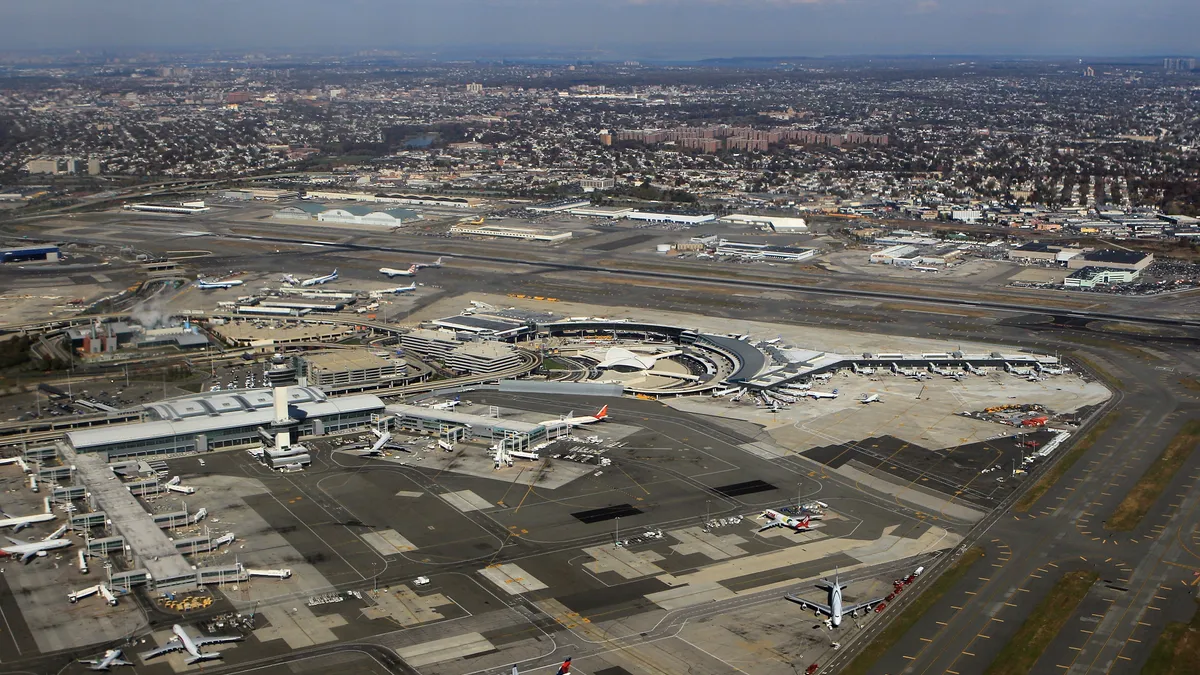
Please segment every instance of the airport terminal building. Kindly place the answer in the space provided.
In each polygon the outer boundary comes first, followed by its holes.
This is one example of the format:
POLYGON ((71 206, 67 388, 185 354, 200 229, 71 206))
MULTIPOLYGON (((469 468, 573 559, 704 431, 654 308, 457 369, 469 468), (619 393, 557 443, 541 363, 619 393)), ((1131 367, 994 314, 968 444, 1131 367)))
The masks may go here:
MULTIPOLYGON (((116 458, 185 452, 204 452, 224 448, 251 446, 261 442, 260 430, 270 426, 274 419, 272 390, 267 388, 230 392, 213 392, 173 399, 144 406, 144 422, 71 431, 65 436, 69 446, 77 453, 105 453, 110 461, 116 458)), ((369 425, 373 415, 384 412, 384 404, 378 397, 370 395, 329 398, 320 390, 309 387, 289 387, 288 392, 289 416, 298 422, 298 436, 316 436, 369 425)))

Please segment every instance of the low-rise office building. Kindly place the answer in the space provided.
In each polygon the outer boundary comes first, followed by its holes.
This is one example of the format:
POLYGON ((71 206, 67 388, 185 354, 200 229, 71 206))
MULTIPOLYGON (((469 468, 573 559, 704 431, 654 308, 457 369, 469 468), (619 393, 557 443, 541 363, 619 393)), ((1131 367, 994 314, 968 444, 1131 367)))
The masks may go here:
POLYGON ((461 344, 445 357, 446 366, 458 372, 477 374, 484 374, 501 372, 519 366, 522 361, 517 350, 508 344, 495 342, 473 342, 461 344))

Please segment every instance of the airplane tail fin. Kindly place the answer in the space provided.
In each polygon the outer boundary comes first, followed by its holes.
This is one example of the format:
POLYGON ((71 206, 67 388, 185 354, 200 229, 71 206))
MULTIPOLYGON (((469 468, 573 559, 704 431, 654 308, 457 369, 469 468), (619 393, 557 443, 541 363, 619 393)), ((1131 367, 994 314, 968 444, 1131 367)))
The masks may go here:
POLYGON ((555 675, 569 675, 571 663, 571 657, 567 657, 555 675))
POLYGON ((595 416, 598 419, 605 419, 608 415, 608 406, 606 403, 595 416))

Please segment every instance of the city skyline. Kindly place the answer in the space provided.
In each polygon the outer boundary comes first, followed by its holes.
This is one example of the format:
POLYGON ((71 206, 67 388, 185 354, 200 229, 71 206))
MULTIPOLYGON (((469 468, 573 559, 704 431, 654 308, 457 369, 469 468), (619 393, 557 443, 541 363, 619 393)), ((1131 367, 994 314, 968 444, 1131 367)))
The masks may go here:
POLYGON ((1085 56, 1103 57, 1189 55, 1200 51, 1192 26, 1200 19, 1200 6, 1178 0, 1149 0, 1142 2, 1063 0, 1052 3, 1018 0, 1001 4, 972 0, 915 0, 897 3, 884 0, 615 0, 595 2, 576 0, 416 0, 401 4, 370 0, 349 3, 260 1, 252 4, 205 0, 176 6, 137 0, 119 0, 101 5, 69 0, 10 6, 0 37, 8 51, 178 49, 337 51, 383 49, 442 58, 563 56, 600 59, 688 60, 709 58, 880 55, 1085 56))

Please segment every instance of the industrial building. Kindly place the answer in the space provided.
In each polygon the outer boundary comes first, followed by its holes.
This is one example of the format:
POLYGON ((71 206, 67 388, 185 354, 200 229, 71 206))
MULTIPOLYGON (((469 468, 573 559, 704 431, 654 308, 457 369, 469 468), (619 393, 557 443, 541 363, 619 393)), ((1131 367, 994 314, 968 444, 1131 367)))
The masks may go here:
POLYGON ((720 218, 720 222, 734 224, 748 225, 778 233, 808 233, 808 228, 805 219, 799 218, 776 216, 768 216, 749 214, 733 214, 720 218))
POLYGON ((586 193, 598 190, 606 190, 615 187, 615 180, 610 177, 593 178, 589 177, 580 180, 579 184, 582 190, 586 193))
POLYGON ((603 206, 585 206, 587 207, 573 208, 568 211, 569 214, 580 217, 586 217, 603 218, 615 220, 623 218, 632 213, 634 209, 627 207, 603 206))
POLYGON ((1141 271, 1134 269, 1121 269, 1087 266, 1074 271, 1064 279, 1064 286, 1069 287, 1091 289, 1098 285, 1102 285, 1114 283, 1130 283, 1139 277, 1141 271))
MULTIPOLYGON (((261 442, 260 430, 271 426, 275 419, 272 389, 254 389, 235 392, 212 392, 164 401, 144 406, 144 422, 72 431, 66 434, 66 443, 77 453, 103 453, 110 458, 197 451, 203 452, 221 448, 252 446, 261 442)), ((329 399, 321 390, 309 387, 289 387, 287 391, 287 412, 295 422, 296 434, 300 436, 318 436, 336 431, 365 426, 383 409, 383 401, 370 394, 329 399)))
POLYGON ((376 194, 356 192, 319 191, 307 190, 304 198, 323 200, 344 200, 377 203, 387 203, 426 206, 435 206, 461 208, 468 208, 480 205, 484 202, 478 198, 455 196, 450 196, 415 194, 398 194, 390 193, 376 194))
POLYGON ((479 314, 464 314, 436 319, 432 323, 438 327, 454 331, 458 333, 468 333, 479 336, 497 339, 506 339, 519 336, 531 330, 531 324, 521 320, 503 316, 479 314))
POLYGON ((1089 266, 1116 269, 1136 270, 1140 272, 1150 265, 1154 259, 1153 254, 1134 251, 1103 249, 1085 253, 1071 258, 1067 263, 1068 269, 1081 269, 1089 266))
POLYGON ((423 216, 410 209, 397 207, 391 208, 380 208, 364 205, 355 205, 334 207, 312 202, 302 202, 281 208, 271 216, 278 219, 305 220, 322 222, 393 227, 420 220, 423 216))
POLYGON ((657 223, 665 223, 692 226, 715 221, 717 217, 713 214, 709 214, 693 215, 662 213, 639 211, 632 211, 624 216, 629 219, 657 223))
POLYGON ((185 202, 178 204, 125 204, 123 209, 142 212, 165 213, 185 215, 192 215, 209 211, 209 207, 206 206, 204 201, 196 201, 192 202, 185 202))
POLYGON ((573 233, 569 231, 561 232, 556 232, 526 227, 514 227, 491 224, 477 225, 462 222, 451 227, 450 231, 451 235, 462 235, 520 239, 550 243, 559 243, 572 238, 573 233))
POLYGON ((0 249, 0 263, 32 262, 37 261, 55 262, 60 259, 61 253, 59 246, 32 246, 27 247, 0 249))
POLYGON ((445 358, 446 367, 461 373, 484 374, 501 372, 519 366, 522 361, 520 356, 516 349, 506 343, 490 342, 471 342, 463 343, 450 352, 445 358))
POLYGON ((783 262, 798 262, 814 257, 817 249, 810 248, 775 246, 766 244, 739 242, 721 239, 716 246, 715 253, 722 256, 733 256, 756 260, 767 260, 783 262))
POLYGON ((393 417, 395 426, 404 431, 433 434, 452 442, 475 439, 486 439, 493 442, 504 442, 510 450, 525 450, 547 438, 547 430, 543 425, 463 413, 450 410, 442 410, 403 404, 389 404, 385 411, 393 417))
POLYGON ((1048 262, 1065 263, 1072 258, 1083 253, 1082 249, 1076 249, 1058 246, 1053 246, 1043 242, 1029 242, 1008 251, 1008 259, 1020 262, 1048 262))
POLYGON ((362 383, 371 384, 404 378, 407 373, 407 363, 400 357, 390 358, 364 350, 338 350, 336 351, 310 353, 298 358, 297 369, 300 374, 305 377, 310 385, 321 387, 362 383))
POLYGON ((591 202, 589 199, 568 198, 555 201, 527 206, 526 210, 531 212, 540 214, 564 212, 579 208, 590 206, 591 202))

